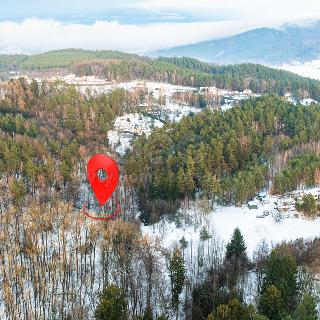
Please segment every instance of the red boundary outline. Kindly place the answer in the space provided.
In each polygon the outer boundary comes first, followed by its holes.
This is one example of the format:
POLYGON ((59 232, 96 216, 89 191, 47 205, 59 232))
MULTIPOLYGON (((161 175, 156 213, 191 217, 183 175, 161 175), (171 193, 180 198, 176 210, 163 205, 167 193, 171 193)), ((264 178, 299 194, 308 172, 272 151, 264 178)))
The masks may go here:
POLYGON ((91 214, 86 208, 88 204, 88 202, 83 205, 82 210, 85 214, 88 217, 95 220, 108 220, 113 218, 119 215, 119 214, 121 210, 119 198, 117 201, 117 206, 116 211, 112 214, 111 214, 106 217, 100 217, 92 216, 91 214))

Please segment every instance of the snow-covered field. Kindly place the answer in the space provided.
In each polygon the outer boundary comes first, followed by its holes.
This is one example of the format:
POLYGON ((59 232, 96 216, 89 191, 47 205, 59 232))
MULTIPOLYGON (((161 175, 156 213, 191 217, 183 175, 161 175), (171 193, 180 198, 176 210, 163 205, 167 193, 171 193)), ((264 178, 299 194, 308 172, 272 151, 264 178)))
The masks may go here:
MULTIPOLYGON (((154 98, 157 99, 161 96, 171 96, 175 92, 182 92, 196 90, 192 87, 173 85, 168 83, 164 83, 140 80, 134 80, 126 82, 109 82, 103 78, 100 83, 96 84, 98 83, 87 81, 75 82, 70 82, 73 84, 77 87, 82 94, 85 94, 87 89, 88 91, 94 94, 99 94, 112 92, 114 90, 119 89, 123 89, 127 91, 133 91, 137 89, 144 89, 148 90, 148 92, 153 94, 154 98)), ((69 81, 62 79, 68 83, 71 81, 69 81)))
POLYGON ((229 241, 235 228, 238 227, 244 236, 247 248, 248 255, 252 256, 258 244, 263 241, 268 244, 270 248, 280 242, 285 241, 294 240, 298 238, 312 239, 320 235, 320 218, 313 220, 309 220, 299 215, 294 210, 283 214, 284 218, 277 222, 274 215, 275 209, 275 203, 281 201, 278 197, 272 196, 268 196, 267 200, 256 209, 250 209, 246 206, 241 207, 231 206, 225 207, 219 206, 207 213, 200 202, 193 202, 188 209, 181 209, 179 213, 179 218, 173 221, 168 221, 168 219, 164 219, 154 225, 141 227, 143 232, 152 236, 159 236, 162 242, 165 247, 175 247, 184 236, 186 241, 196 243, 200 241, 200 231, 204 228, 217 240, 225 244, 229 241), (269 215, 262 217, 267 211, 269 215))
MULTIPOLYGON (((274 211, 277 203, 285 202, 289 199, 283 199, 273 196, 268 196, 264 201, 259 203, 258 209, 249 209, 247 205, 242 207, 230 206, 226 207, 218 206, 211 211, 207 202, 199 200, 183 205, 176 215, 164 217, 157 223, 147 226, 141 226, 142 233, 152 238, 158 239, 165 248, 170 249, 178 247, 182 250, 187 269, 188 278, 194 283, 198 283, 204 280, 209 269, 222 263, 226 246, 237 226, 241 231, 244 237, 249 258, 253 259, 256 250, 270 251, 276 244, 300 238, 311 240, 320 235, 320 218, 313 220, 307 220, 295 212, 289 211, 280 222, 276 222, 274 211), (270 214, 262 218, 268 210, 270 214)), ((258 295, 256 282, 257 278, 253 270, 247 274, 247 278, 239 283, 245 293, 245 302, 254 304, 258 295)))
POLYGON ((315 60, 303 63, 284 64, 278 68, 283 69, 297 74, 302 76, 309 77, 315 79, 320 80, 320 60, 315 60))

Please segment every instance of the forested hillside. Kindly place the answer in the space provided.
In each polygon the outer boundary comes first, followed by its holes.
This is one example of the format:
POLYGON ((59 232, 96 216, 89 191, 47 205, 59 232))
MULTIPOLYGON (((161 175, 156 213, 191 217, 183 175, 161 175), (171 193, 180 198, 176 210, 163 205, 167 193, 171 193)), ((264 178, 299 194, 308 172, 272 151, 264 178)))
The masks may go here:
POLYGON ((12 70, 37 69, 48 69, 55 68, 68 67, 73 64, 85 60, 89 60, 124 59, 138 59, 138 56, 132 54, 128 54, 123 52, 106 50, 104 51, 94 51, 79 49, 67 49, 63 50, 59 50, 51 51, 39 54, 31 55, 0 55, 0 66, 1 70, 7 70, 14 69, 12 70))
POLYGON ((206 111, 190 117, 184 118, 180 123, 167 125, 153 133, 148 139, 142 138, 137 141, 132 152, 126 160, 126 169, 131 181, 140 191, 143 197, 150 199, 161 199, 174 200, 178 198, 193 197, 199 191, 209 198, 214 198, 226 203, 241 204, 255 195, 258 191, 267 186, 269 181, 268 166, 272 161, 272 157, 279 152, 301 145, 310 141, 318 141, 320 137, 320 104, 307 107, 301 105, 295 106, 276 96, 266 96, 261 98, 247 101, 236 107, 226 112, 216 111, 206 111))
POLYGON ((316 100, 320 100, 320 81, 310 79, 285 71, 271 68, 255 64, 245 64, 222 66, 216 66, 207 64, 191 58, 160 58, 156 59, 145 59, 126 61, 110 61, 104 64, 100 62, 95 63, 89 62, 75 65, 73 70, 76 74, 85 75, 96 74, 94 75, 103 76, 111 80, 119 80, 123 81, 137 78, 170 83, 197 87, 202 86, 215 86, 222 89, 242 91, 248 88, 256 93, 275 93, 279 95, 283 95, 288 92, 298 97, 311 97, 316 100))
POLYGON ((289 191, 292 191, 302 186, 312 186, 316 185, 320 183, 320 156, 315 154, 303 153, 304 154, 295 157, 288 162, 287 166, 276 175, 274 179, 273 192, 282 194, 289 191))
POLYGON ((239 90, 249 89, 257 93, 275 93, 281 95, 289 92, 299 97, 310 97, 316 100, 320 100, 320 82, 299 76, 292 73, 255 64, 245 64, 221 66, 215 66, 190 58, 159 58, 155 59, 114 51, 89 51, 74 49, 68 49, 48 52, 41 54, 28 56, 18 55, 8 56, 0 55, 0 71, 8 70, 38 71, 58 68, 81 75, 94 75, 112 80, 125 81, 135 79, 143 79, 197 87, 204 86, 215 86, 229 90, 239 90))
POLYGON ((108 149, 105 136, 108 130, 112 127, 115 117, 131 110, 139 101, 139 97, 121 90, 117 90, 108 95, 101 95, 96 98, 83 98, 75 88, 59 82, 48 85, 44 83, 40 88, 35 81, 30 86, 22 79, 2 84, 2 89, 6 91, 5 97, 0 102, 0 130, 2 138, 0 142, 0 176, 10 180, 9 189, 13 187, 12 197, 6 194, 2 204, 6 206, 12 202, 18 202, 27 195, 31 196, 31 200, 37 195, 54 195, 65 199, 77 201, 77 194, 73 199, 72 187, 80 182, 76 171, 86 162, 80 162, 78 157, 85 158, 98 147, 100 151, 108 149), (11 181, 13 176, 18 178, 11 181))
POLYGON ((180 58, 174 57, 161 57, 160 60, 168 62, 178 66, 192 69, 211 74, 217 87, 224 88, 231 90, 239 90, 250 89, 254 92, 263 93, 276 93, 283 96, 286 92, 290 92, 298 96, 303 96, 306 94, 320 100, 320 82, 309 78, 299 76, 293 73, 286 71, 268 67, 262 65, 247 63, 222 66, 208 64, 192 58, 184 57, 180 58))
MULTIPOLYGON (((98 152, 111 154, 106 137, 107 132, 113 124, 115 117, 131 110, 140 103, 139 96, 118 89, 107 95, 103 94, 98 97, 84 97, 72 86, 59 82, 49 84, 44 82, 40 87, 35 81, 29 84, 23 79, 1 83, 1 90, 6 93, 0 101, 0 206, 1 233, 0 256, 2 261, 0 269, 1 280, 0 293, 3 298, 0 304, 0 319, 62 319, 77 315, 78 319, 92 318, 92 303, 98 300, 98 293, 108 280, 106 260, 98 258, 102 256, 104 251, 111 258, 108 246, 98 244, 103 239, 110 239, 125 235, 123 227, 138 236, 139 232, 134 224, 119 224, 115 221, 111 232, 103 223, 98 226, 85 223, 85 215, 79 208, 86 200, 81 188, 84 184, 86 164, 91 155, 98 152)), ((119 187, 118 194, 122 193, 125 200, 121 201, 122 210, 130 211, 126 204, 132 199, 126 194, 128 188, 119 187)))
MULTIPOLYGON (((123 167, 122 159, 117 159, 121 169, 122 177, 115 194, 121 202, 121 216, 105 223, 88 219, 80 208, 87 200, 85 171, 87 160, 95 153, 106 153, 115 156, 108 145, 107 134, 117 116, 136 111, 136 106, 141 104, 140 92, 119 90, 97 96, 81 95, 74 87, 61 82, 39 84, 22 79, 1 83, 0 118, 0 257, 2 262, 0 266, 0 316, 6 319, 75 319, 167 320, 171 319, 240 320, 280 319, 284 316, 299 320, 306 314, 313 320, 317 320, 316 301, 313 295, 314 281, 311 274, 303 269, 318 270, 319 241, 283 243, 270 252, 263 247, 259 247, 255 257, 248 257, 245 240, 239 229, 235 230, 229 242, 225 245, 218 241, 213 234, 204 227, 200 230, 199 241, 193 243, 175 235, 175 248, 165 247, 159 238, 145 234, 137 217, 136 193, 150 208, 162 200, 164 204, 185 199, 189 200, 197 193, 205 199, 241 203, 266 184, 273 155, 319 139, 320 132, 319 105, 295 106, 274 95, 247 101, 226 112, 206 110, 196 115, 183 118, 180 123, 168 125, 154 131, 147 140, 144 135, 136 142, 123 167), (250 289, 257 300, 256 304, 248 301, 245 284, 248 277, 256 279, 250 289)), ((319 164, 318 158, 311 156, 305 159, 288 161, 285 171, 297 173, 306 161, 315 169, 301 175, 298 183, 314 175, 319 164)), ((288 174, 278 171, 280 186, 285 185, 288 174)), ((190 219, 198 219, 194 211, 190 219)), ((115 206, 112 197, 110 209, 115 206)))

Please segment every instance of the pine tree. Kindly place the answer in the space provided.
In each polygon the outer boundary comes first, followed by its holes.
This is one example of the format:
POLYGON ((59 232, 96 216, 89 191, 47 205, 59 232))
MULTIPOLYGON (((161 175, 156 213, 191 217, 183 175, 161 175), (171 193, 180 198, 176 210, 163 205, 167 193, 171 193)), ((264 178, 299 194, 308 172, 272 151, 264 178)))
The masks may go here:
POLYGON ((9 184, 9 189, 13 197, 13 201, 15 205, 16 204, 20 203, 27 193, 26 187, 23 181, 24 180, 20 180, 12 179, 9 184))
POLYGON ((171 282, 172 300, 173 307, 175 308, 176 312, 178 312, 179 301, 179 297, 183 290, 186 278, 186 274, 185 263, 182 256, 180 251, 177 249, 175 249, 171 256, 169 263, 169 269, 171 282))
POLYGON ((100 301, 95 311, 95 320, 124 320, 128 319, 127 312, 127 305, 126 298, 124 293, 121 289, 114 285, 110 285, 104 289, 100 297, 100 301))
POLYGON ((309 294, 305 294, 302 300, 295 311, 293 317, 294 320, 317 320, 318 318, 317 310, 317 306, 315 301, 313 297, 309 294))
POLYGON ((234 147, 236 146, 236 143, 234 139, 233 138, 232 142, 230 141, 228 145, 226 147, 226 151, 229 168, 230 172, 234 172, 238 167, 238 163, 236 158, 235 151, 236 151, 234 147))
POLYGON ((215 320, 215 318, 213 314, 211 313, 210 313, 207 318, 207 320, 215 320))
POLYGON ((223 164, 224 160, 223 153, 223 144, 221 140, 215 140, 213 143, 214 147, 213 152, 213 156, 215 173, 219 176, 221 173, 223 169, 223 164))
POLYGON ((193 158, 192 151, 193 150, 189 149, 187 150, 186 169, 186 190, 189 195, 190 195, 195 191, 195 187, 196 187, 194 179, 195 179, 196 173, 195 162, 193 158))
POLYGON ((227 245, 226 250, 226 259, 230 259, 233 257, 239 258, 240 257, 244 254, 245 254, 246 248, 244 239, 239 228, 236 228, 233 233, 232 237, 230 241, 227 245))
POLYGON ((184 195, 186 191, 186 178, 184 169, 181 166, 178 171, 177 178, 177 186, 178 190, 181 195, 184 195))
POLYGON ((230 320, 230 310, 229 306, 225 304, 222 304, 218 306, 217 311, 217 320, 230 320))
POLYGON ((283 318, 284 312, 284 304, 283 300, 281 296, 281 292, 273 285, 267 287, 265 291, 260 298, 259 305, 259 311, 264 315, 273 320, 280 320, 283 318))
POLYGON ((151 307, 150 307, 146 309, 143 316, 142 315, 141 319, 139 317, 139 320, 149 320, 153 320, 153 316, 151 307))
POLYGON ((302 203, 301 204, 297 204, 296 207, 297 209, 302 211, 308 215, 313 216, 315 216, 316 215, 318 210, 317 203, 317 202, 312 194, 306 194, 308 195, 304 195, 302 199, 302 203))
POLYGON ((294 259, 290 256, 283 254, 277 250, 273 250, 267 260, 265 267, 263 271, 264 277, 262 285, 262 294, 264 294, 268 287, 273 285, 279 290, 284 304, 284 308, 287 314, 291 314, 295 308, 297 297, 297 267, 294 259))
POLYGON ((219 181, 218 181, 217 177, 210 172, 206 171, 203 176, 202 188, 205 195, 208 199, 214 199, 215 196, 219 193, 220 189, 219 181))

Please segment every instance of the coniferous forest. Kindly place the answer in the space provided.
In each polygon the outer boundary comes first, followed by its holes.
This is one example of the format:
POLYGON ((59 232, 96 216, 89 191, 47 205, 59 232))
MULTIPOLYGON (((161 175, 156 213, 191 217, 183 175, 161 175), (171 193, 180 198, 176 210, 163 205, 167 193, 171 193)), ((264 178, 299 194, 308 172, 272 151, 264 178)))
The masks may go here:
MULTIPOLYGON (((217 111, 206 111, 190 117, 185 118, 177 124, 171 124, 160 129, 147 139, 141 138, 136 142, 134 150, 126 159, 126 170, 130 180, 140 191, 144 199, 165 199, 172 200, 195 196, 197 192, 225 203, 242 204, 249 199, 275 179, 274 192, 282 192, 289 191, 298 186, 300 181, 307 180, 306 163, 310 163, 310 159, 304 154, 300 170, 300 176, 292 173, 298 181, 292 186, 280 187, 284 173, 274 176, 270 167, 276 154, 319 140, 320 130, 320 110, 319 105, 309 106, 295 106, 276 96, 267 96, 245 102, 241 105, 225 112, 217 111)), ((315 167, 310 167, 309 184, 314 185, 318 162, 312 158, 315 167)))
POLYGON ((214 85, 229 90, 241 90, 249 89, 257 93, 276 93, 280 95, 290 92, 299 97, 310 97, 316 100, 320 100, 320 82, 285 71, 256 64, 245 64, 218 66, 202 62, 192 58, 184 57, 169 58, 165 57, 153 58, 146 57, 114 51, 94 51, 75 49, 63 49, 30 56, 22 55, 0 55, 0 73, 13 69, 28 74, 35 75, 37 71, 52 70, 57 73, 73 72, 78 75, 90 75, 103 76, 110 80, 125 81, 132 79, 143 79, 166 82, 174 84, 197 87, 214 85))
MULTIPOLYGON (((250 89, 265 96, 249 99, 226 111, 204 107, 201 112, 184 117, 177 123, 164 122, 164 127, 155 129, 147 138, 144 134, 135 139, 132 150, 121 157, 114 152, 108 142, 107 135, 117 117, 133 112, 145 101, 139 92, 116 89, 110 93, 97 95, 82 94, 73 86, 60 81, 39 83, 34 80, 29 83, 23 78, 1 82, 0 119, 0 315, 7 319, 94 319, 149 320, 153 319, 234 320, 316 320, 319 291, 318 283, 320 240, 295 240, 276 244, 271 248, 260 242, 253 255, 248 254, 246 241, 240 229, 236 228, 228 243, 221 243, 215 234, 203 227, 199 243, 189 243, 182 237, 172 250, 163 245, 160 238, 154 238, 143 232, 144 224, 152 224, 183 209, 191 207, 196 201, 204 201, 212 208, 216 205, 243 205, 262 190, 269 189, 280 195, 303 186, 319 186, 320 105, 293 105, 281 97, 288 89, 303 97, 320 97, 320 82, 258 65, 246 65, 218 67, 187 58, 143 58, 115 52, 91 54, 76 51, 80 58, 71 58, 67 50, 61 58, 57 52, 37 57, 5 57, 0 66, 18 66, 27 70, 48 67, 69 68, 80 75, 101 75, 110 80, 124 81, 138 78, 195 87, 212 85, 233 90, 250 89), (105 222, 87 219, 81 209, 90 191, 85 173, 87 160, 95 153, 105 153, 117 160, 121 170, 121 180, 110 206, 114 208, 118 198, 121 203, 121 216, 105 222)), ((312 200, 304 198, 300 209, 309 219, 318 217, 318 208, 312 208, 312 200)))

